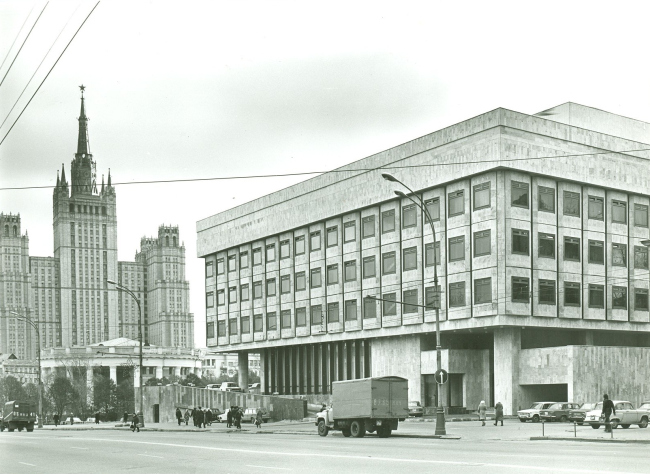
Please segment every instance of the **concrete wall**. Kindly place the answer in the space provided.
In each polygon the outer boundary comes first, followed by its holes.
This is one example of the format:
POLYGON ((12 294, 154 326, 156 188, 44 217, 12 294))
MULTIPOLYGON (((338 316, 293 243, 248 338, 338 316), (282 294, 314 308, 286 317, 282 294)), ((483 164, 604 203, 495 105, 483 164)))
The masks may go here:
POLYGON ((494 383, 495 403, 500 401, 503 405, 505 415, 511 415, 515 413, 519 406, 519 362, 521 331, 519 327, 509 327, 505 328, 494 329, 494 383))
POLYGON ((373 377, 387 376, 392 375, 403 377, 408 379, 409 392, 409 400, 421 400, 421 389, 421 357, 420 336, 407 336, 398 338, 381 338, 372 341, 371 348, 371 373, 373 377))

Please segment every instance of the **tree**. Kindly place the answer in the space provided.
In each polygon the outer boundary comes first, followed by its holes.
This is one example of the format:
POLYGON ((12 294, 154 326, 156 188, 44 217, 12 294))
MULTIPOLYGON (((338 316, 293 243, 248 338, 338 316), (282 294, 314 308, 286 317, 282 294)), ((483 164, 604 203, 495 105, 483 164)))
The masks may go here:
POLYGON ((130 377, 118 384, 116 391, 116 408, 118 416, 125 412, 133 413, 135 409, 134 397, 135 395, 132 378, 130 377))
POLYGON ((183 379, 180 382, 181 385, 189 386, 204 387, 205 385, 204 381, 198 376, 196 374, 190 373, 183 379))
POLYGON ((105 414, 109 415, 109 419, 116 414, 117 397, 116 394, 117 388, 113 380, 102 375, 96 375, 93 380, 94 384, 93 404, 96 409, 105 414))
POLYGON ((159 379, 154 377, 149 379, 143 384, 146 386, 152 386, 163 385, 163 386, 167 385, 171 383, 170 380, 165 377, 161 379, 159 379))
POLYGON ((7 376, 0 379, 0 395, 2 398, 3 403, 9 401, 26 399, 27 395, 23 386, 15 377, 11 376, 7 376))
POLYGON ((56 377, 48 389, 48 394, 55 408, 55 413, 58 413, 62 417, 65 412, 66 408, 70 406, 78 395, 74 389, 72 384, 68 378, 59 376, 60 377, 56 377))

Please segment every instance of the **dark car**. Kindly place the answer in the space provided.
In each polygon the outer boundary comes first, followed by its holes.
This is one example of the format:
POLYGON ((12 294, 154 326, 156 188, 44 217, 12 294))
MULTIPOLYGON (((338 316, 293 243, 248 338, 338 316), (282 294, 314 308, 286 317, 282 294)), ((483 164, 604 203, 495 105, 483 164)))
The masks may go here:
POLYGON ((546 409, 540 411, 540 418, 545 421, 557 421, 564 422, 568 421, 569 417, 569 413, 571 409, 576 409, 580 406, 576 403, 568 402, 559 402, 550 406, 546 409))
POLYGON ((582 404, 579 408, 570 410, 567 418, 571 421, 577 422, 578 425, 583 425, 585 418, 585 414, 589 411, 594 410, 596 403, 587 402, 582 404))
POLYGON ((418 417, 424 416, 423 415, 423 408, 420 403, 419 401, 410 401, 408 404, 409 416, 418 417))

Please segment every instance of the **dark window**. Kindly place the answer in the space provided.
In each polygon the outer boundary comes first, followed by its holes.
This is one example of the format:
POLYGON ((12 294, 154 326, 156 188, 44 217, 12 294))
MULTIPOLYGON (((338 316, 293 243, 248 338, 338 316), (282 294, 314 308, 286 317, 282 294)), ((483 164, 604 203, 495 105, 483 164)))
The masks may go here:
POLYGON ((635 204, 634 219, 635 226, 648 227, 648 206, 639 204, 635 204))
POLYGON ((225 291, 223 290, 218 290, 217 293, 217 302, 218 306, 222 306, 225 305, 225 291))
POLYGON ((290 258, 290 242, 289 240, 285 240, 280 242, 280 259, 290 258))
POLYGON ((205 272, 206 274, 206 278, 208 278, 213 277, 214 273, 214 269, 213 262, 211 261, 207 261, 209 262, 206 262, 205 272))
POLYGON ((321 249, 321 235, 320 231, 315 231, 310 234, 310 251, 312 252, 317 251, 321 249))
POLYGON ((301 255, 305 253, 305 237, 303 236, 297 236, 299 237, 295 237, 295 245, 294 254, 297 255, 301 255))
POLYGON ((229 290, 229 304, 232 304, 237 302, 237 288, 236 286, 234 287, 230 287, 229 290))
POLYGON ((588 201, 588 218, 598 220, 604 220, 604 211, 603 198, 597 197, 589 196, 588 201))
POLYGON ((328 265, 327 268, 327 285, 337 284, 338 282, 338 267, 337 263, 332 265, 328 265))
POLYGON ((612 203, 612 222, 621 223, 625 224, 627 221, 627 205, 625 202, 613 200, 612 203))
POLYGON ((429 243, 425 245, 425 266, 433 266, 435 261, 436 265, 440 265, 441 261, 440 254, 440 242, 436 241, 435 244, 435 254, 434 251, 434 243, 429 243))
POLYGON ((306 289, 306 281, 305 272, 299 272, 295 274, 295 291, 302 291, 306 289))
POLYGON ((543 304, 556 305, 556 282, 552 280, 543 280, 539 279, 539 303, 543 304))
POLYGON ((538 249, 539 257, 544 258, 555 258, 555 236, 551 234, 538 233, 538 249))
POLYGON ((473 189, 474 191, 474 210, 490 207, 490 182, 486 182, 478 185, 475 185, 473 189))
POLYGON ((612 286, 612 307, 615 309, 627 309, 627 287, 622 287, 612 286))
POLYGON ((648 269, 648 248, 644 246, 634 246, 634 267, 642 269, 648 269))
POLYGON ((210 339, 214 338, 214 322, 208 322, 206 328, 206 335, 208 339, 210 339))
POLYGON ((491 233, 490 229, 485 231, 477 232, 474 233, 474 257, 485 255, 489 255, 491 252, 491 233))
POLYGON ((322 283, 321 274, 321 268, 310 269, 310 287, 312 288, 316 288, 321 287, 322 283))
POLYGON ((635 291, 635 309, 639 310, 648 311, 648 289, 636 288, 635 291))
POLYGON ((244 334, 250 334, 250 317, 248 316, 244 316, 242 317, 241 318, 241 333, 244 334))
POLYGON ((206 307, 209 308, 210 308, 214 307, 214 293, 212 292, 207 292, 206 295, 206 307))
POLYGON ((246 251, 240 253, 240 268, 247 268, 249 264, 248 261, 248 252, 246 251))
MULTIPOLYGON (((267 314, 267 331, 273 331, 277 330, 277 317, 275 312, 270 312, 268 313, 267 314)), ((290 321, 290 317, 289 315, 289 319, 290 321)))
POLYGON ((403 270, 406 271, 417 269, 417 247, 411 247, 403 250, 403 257, 402 262, 403 270))
POLYGON ((236 255, 230 255, 228 258, 228 271, 231 272, 235 272, 236 270, 236 255))
POLYGON ((475 304, 492 303, 492 292, 491 279, 489 276, 488 278, 476 279, 474 282, 474 296, 475 304))
POLYGON ((363 315, 364 319, 372 319, 377 317, 377 311, 376 309, 377 305, 377 301, 372 298, 364 298, 364 304, 363 315))
POLYGON ((512 253, 515 254, 529 255, 529 232, 526 230, 512 229, 512 253))
POLYGON ((457 282, 449 284, 449 307, 460 307, 465 306, 465 282, 457 282))
POLYGON ((339 227, 335 226, 333 227, 327 228, 327 233, 326 237, 327 241, 327 247, 331 247, 339 245, 338 244, 338 228, 339 227))
POLYGON ((564 200, 563 205, 564 215, 571 216, 580 216, 580 194, 578 193, 568 191, 564 191, 564 200))
POLYGON ((271 278, 273 279, 267 279, 266 282, 266 289, 267 293, 266 294, 267 298, 270 297, 276 296, 276 282, 275 278, 271 278))
POLYGON ((370 216, 362 218, 362 238, 374 237, 375 233, 375 221, 374 216, 370 216))
POLYGON ((290 280, 290 275, 282 275, 280 278, 280 290, 281 294, 285 294, 290 293, 291 289, 290 280))
POLYGON ((413 227, 417 225, 416 211, 416 207, 413 203, 412 205, 404 206, 402 209, 402 219, 403 223, 402 227, 404 228, 413 227))
POLYGON ((254 328, 254 332, 262 332, 263 330, 263 315, 261 314, 255 314, 253 317, 254 325, 253 323, 254 328))
POLYGON ((356 261, 349 261, 344 263, 345 277, 345 281, 355 281, 356 279, 356 261))
POLYGON ((320 325, 323 323, 323 319, 322 305, 314 305, 310 307, 311 315, 311 324, 314 325, 320 325))
POLYGON ((618 244, 614 243, 612 246, 612 265, 617 266, 626 266, 627 257, 626 244, 618 244))
POLYGON ((457 215, 464 214, 464 190, 448 194, 449 206, 449 216, 451 217, 457 215))
POLYGON ((385 301, 382 301, 383 305, 383 316, 392 316, 396 315, 396 293, 391 293, 387 294, 383 294, 381 298, 385 301))
POLYGON ((436 287, 425 287, 425 302, 426 310, 433 310, 440 307, 440 285, 438 285, 436 293, 436 287))
POLYGON ((529 302, 530 293, 529 280, 528 278, 520 277, 512 277, 512 302, 529 302))
POLYGON ((233 335, 237 335, 238 333, 238 328, 237 319, 233 318, 229 320, 229 331, 231 336, 233 335))
POLYGON ((262 298, 262 283, 263 282, 259 281, 253 283, 253 299, 258 299, 262 298))
POLYGON ((302 327, 306 326, 306 309, 307 308, 304 307, 300 308, 296 308, 295 312, 296 318, 296 327, 302 327))
POLYGON ((227 335, 226 332, 226 320, 222 320, 217 322, 217 336, 220 337, 224 337, 227 335))
POLYGON ((224 259, 222 257, 221 259, 217 259, 217 274, 220 275, 225 273, 224 259))
POLYGON ((339 321, 339 304, 340 303, 337 302, 333 303, 329 303, 327 306, 327 315, 328 323, 338 323, 339 321))
POLYGON ((555 211, 555 189, 546 187, 540 186, 538 188, 538 207, 539 211, 551 212, 554 213, 555 211))
POLYGON ((589 284, 589 299, 588 306, 591 308, 604 308, 604 285, 599 285, 589 284))
POLYGON ((355 240, 356 236, 356 225, 355 221, 351 221, 344 224, 344 242, 350 242, 355 240))
POLYGON ((464 260, 465 256, 465 251, 464 236, 458 236, 460 237, 449 238, 449 261, 464 260))
POLYGON ((253 254, 252 252, 253 258, 253 266, 261 265, 262 263, 262 257, 261 248, 256 248, 258 249, 253 249, 253 254))
POLYGON ((511 185, 512 201, 511 200, 512 205, 518 207, 529 208, 529 187, 528 183, 524 183, 515 181, 512 181, 511 185))
POLYGON ((291 328, 292 326, 292 322, 291 311, 289 310, 283 310, 285 311, 281 311, 281 327, 282 329, 291 328))
MULTIPOLYGON (((440 218, 440 213, 439 198, 434 198, 424 202, 425 208, 429 213, 433 221, 438 221, 440 218)), ((428 222, 428 216, 427 218, 426 222, 428 222)))
POLYGON ((567 260, 580 261, 580 239, 572 237, 564 237, 564 259, 567 260))
POLYGON ((266 259, 267 263, 275 261, 276 257, 276 251, 275 244, 270 244, 266 246, 266 259))
POLYGON ((564 282, 564 306, 580 306, 581 297, 579 292, 581 292, 579 283, 569 282, 564 282))
POLYGON ((357 320, 357 309, 356 300, 347 300, 349 301, 345 301, 345 320, 348 321, 353 321, 357 320))
POLYGON ((604 245, 603 241, 589 240, 588 259, 589 263, 596 264, 604 264, 604 245))
POLYGON ((240 295, 241 301, 248 301, 249 299, 249 285, 247 284, 242 284, 240 288, 240 295))
POLYGON ((403 314, 414 313, 418 313, 418 293, 416 288, 412 290, 407 290, 403 292, 403 314))
POLYGON ((395 210, 389 210, 382 212, 382 233, 394 232, 395 228, 395 210))
POLYGON ((375 257, 371 256, 372 257, 363 257, 363 278, 368 278, 376 276, 376 272, 375 257))
POLYGON ((392 274, 396 273, 396 254, 393 250, 393 252, 389 252, 382 254, 382 272, 384 275, 388 274, 392 274))

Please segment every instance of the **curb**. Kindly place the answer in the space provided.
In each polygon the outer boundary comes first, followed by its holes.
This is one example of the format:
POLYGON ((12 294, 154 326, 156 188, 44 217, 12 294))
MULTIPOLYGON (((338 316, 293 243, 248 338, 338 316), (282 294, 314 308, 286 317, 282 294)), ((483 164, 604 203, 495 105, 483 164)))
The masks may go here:
POLYGON ((616 439, 594 438, 580 438, 572 437, 574 438, 562 437, 530 437, 530 441, 569 441, 588 442, 592 442, 596 443, 600 442, 609 443, 616 443, 645 444, 650 444, 650 440, 632 440, 616 439))

